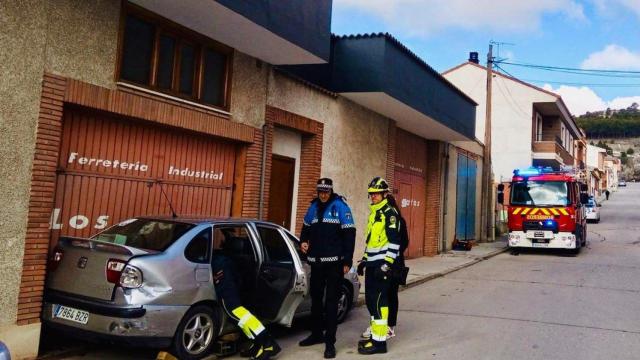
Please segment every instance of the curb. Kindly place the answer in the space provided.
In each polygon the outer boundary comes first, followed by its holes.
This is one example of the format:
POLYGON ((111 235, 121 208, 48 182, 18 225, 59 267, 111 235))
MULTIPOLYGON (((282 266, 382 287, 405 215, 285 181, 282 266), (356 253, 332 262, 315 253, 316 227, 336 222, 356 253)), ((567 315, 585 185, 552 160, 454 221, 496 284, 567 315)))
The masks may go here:
MULTIPOLYGON (((449 274, 458 271, 476 264, 491 258, 504 252, 508 251, 508 246, 505 247, 486 254, 478 257, 468 262, 449 269, 444 270, 436 273, 429 274, 415 278, 408 282, 408 285, 400 286, 399 293, 410 288, 420 285, 424 283, 449 274)), ((360 295, 357 301, 353 306, 361 306, 365 305, 365 299, 364 295, 360 295)))

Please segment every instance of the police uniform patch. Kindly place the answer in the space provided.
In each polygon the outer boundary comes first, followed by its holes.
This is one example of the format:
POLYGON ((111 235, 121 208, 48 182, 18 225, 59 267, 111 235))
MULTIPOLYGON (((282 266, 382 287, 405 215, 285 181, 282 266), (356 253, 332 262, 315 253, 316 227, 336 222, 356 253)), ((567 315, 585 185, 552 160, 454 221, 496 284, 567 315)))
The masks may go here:
POLYGON ((389 223, 390 223, 389 227, 392 228, 396 228, 396 217, 394 216, 390 216, 389 219, 389 223))

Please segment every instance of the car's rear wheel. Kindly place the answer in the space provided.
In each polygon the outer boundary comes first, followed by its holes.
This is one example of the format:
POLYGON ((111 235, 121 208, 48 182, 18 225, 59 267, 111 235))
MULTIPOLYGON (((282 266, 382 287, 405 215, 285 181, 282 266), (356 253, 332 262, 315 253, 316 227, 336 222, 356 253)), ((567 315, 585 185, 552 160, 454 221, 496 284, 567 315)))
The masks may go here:
POLYGON ((338 300, 338 314, 337 319, 338 323, 342 323, 346 318, 352 306, 353 292, 349 284, 342 282, 340 289, 340 294, 338 300))
POLYGON ((172 352, 177 357, 182 360, 196 360, 204 358, 211 353, 213 344, 218 332, 219 324, 216 320, 216 317, 212 308, 204 305, 198 305, 190 309, 185 315, 179 324, 173 339, 172 352))

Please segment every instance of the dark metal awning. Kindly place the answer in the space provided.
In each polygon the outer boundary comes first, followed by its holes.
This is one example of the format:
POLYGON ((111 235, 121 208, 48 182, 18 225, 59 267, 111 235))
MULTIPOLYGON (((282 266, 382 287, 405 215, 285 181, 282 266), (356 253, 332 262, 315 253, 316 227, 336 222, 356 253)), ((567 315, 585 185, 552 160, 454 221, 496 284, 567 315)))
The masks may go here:
POLYGON ((463 140, 475 140, 475 113, 477 104, 389 34, 371 34, 351 36, 333 36, 332 41, 332 55, 329 65, 287 66, 285 70, 347 98, 361 105, 396 121, 397 126, 428 139, 434 139, 448 141, 463 140))

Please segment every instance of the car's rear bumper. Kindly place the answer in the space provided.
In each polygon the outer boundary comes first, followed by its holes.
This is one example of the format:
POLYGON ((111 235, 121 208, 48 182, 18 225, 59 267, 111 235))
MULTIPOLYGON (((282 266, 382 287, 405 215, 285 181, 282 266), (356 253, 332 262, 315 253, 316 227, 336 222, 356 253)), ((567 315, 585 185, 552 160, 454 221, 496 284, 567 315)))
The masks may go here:
POLYGON ((129 336, 111 335, 80 328, 77 327, 50 321, 45 321, 45 326, 52 330, 74 338, 96 343, 119 344, 137 347, 161 348, 165 348, 171 345, 173 338, 171 337, 143 336, 129 336))
POLYGON ((188 310, 189 306, 146 305, 135 307, 124 307, 106 304, 102 302, 94 302, 84 299, 79 299, 68 295, 49 291, 45 297, 42 316, 43 321, 52 326, 58 326, 75 329, 79 332, 86 332, 89 338, 104 336, 112 340, 117 340, 125 343, 146 338, 172 338, 181 319, 188 310), (64 319, 53 317, 54 305, 61 305, 88 312, 89 316, 87 324, 83 324, 64 319))
POLYGON ((538 239, 528 238, 524 231, 513 231, 509 233, 509 239, 508 243, 510 248, 542 248, 565 249, 575 249, 580 246, 574 234, 566 232, 559 232, 554 234, 553 238, 547 240, 549 242, 540 243, 536 242, 538 239))

